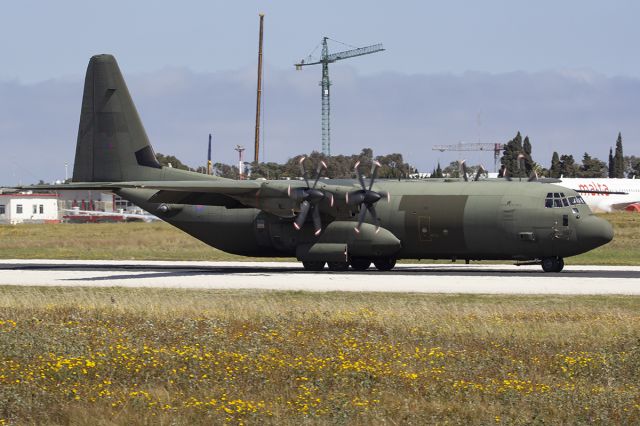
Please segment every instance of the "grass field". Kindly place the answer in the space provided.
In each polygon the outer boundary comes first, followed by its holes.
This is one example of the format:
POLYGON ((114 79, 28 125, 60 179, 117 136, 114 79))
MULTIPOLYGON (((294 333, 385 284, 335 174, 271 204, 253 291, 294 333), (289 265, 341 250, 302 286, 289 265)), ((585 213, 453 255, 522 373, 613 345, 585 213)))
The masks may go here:
MULTIPOLYGON (((228 254, 210 247, 165 223, 118 223, 114 224, 71 224, 49 225, 0 225, 0 258, 11 259, 45 258, 50 259, 83 259, 194 260, 266 260, 264 259, 252 259, 228 254)), ((602 216, 613 224, 615 232, 614 240, 607 245, 582 255, 566 259, 566 264, 640 265, 640 214, 621 212, 602 216)))
POLYGON ((527 297, 306 293, 116 289, 0 287, 0 424, 346 424, 638 424, 640 420, 640 297, 527 297))

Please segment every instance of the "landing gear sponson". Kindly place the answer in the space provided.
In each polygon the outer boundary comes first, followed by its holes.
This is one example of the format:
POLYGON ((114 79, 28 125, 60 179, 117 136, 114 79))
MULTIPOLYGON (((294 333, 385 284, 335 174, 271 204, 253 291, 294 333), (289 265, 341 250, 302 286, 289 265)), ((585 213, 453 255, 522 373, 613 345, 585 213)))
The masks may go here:
POLYGON ((396 265, 396 258, 374 258, 376 259, 362 258, 357 258, 351 258, 349 262, 331 261, 327 262, 319 261, 303 261, 302 263, 305 270, 310 271, 322 271, 327 263, 329 271, 346 271, 350 268, 356 271, 365 271, 371 266, 372 262, 379 271, 389 271, 396 265))

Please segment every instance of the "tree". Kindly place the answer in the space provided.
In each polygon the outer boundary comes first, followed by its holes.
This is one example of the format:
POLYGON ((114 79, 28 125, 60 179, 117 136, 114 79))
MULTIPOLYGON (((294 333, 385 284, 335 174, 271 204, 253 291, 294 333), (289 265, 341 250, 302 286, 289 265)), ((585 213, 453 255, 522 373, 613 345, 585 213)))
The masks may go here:
POLYGON ((433 178, 443 178, 443 172, 440 164, 438 161, 437 166, 437 167, 434 171, 431 176, 433 178))
POLYGON ((501 164, 505 167, 507 171, 510 176, 525 176, 525 171, 520 170, 518 162, 518 156, 523 153, 522 137, 519 131, 518 131, 516 136, 510 141, 506 144, 503 153, 501 160, 501 164))
POLYGON ((414 168, 404 161, 402 154, 398 153, 394 153, 383 156, 377 156, 376 159, 382 166, 377 175, 381 178, 393 178, 397 179, 402 178, 406 178, 409 174, 414 173, 414 168))
POLYGON ((161 153, 156 153, 156 157, 161 166, 169 167, 167 166, 171 165, 172 169, 173 168, 193 171, 193 169, 188 166, 175 157, 176 156, 168 155, 166 156, 161 153))
POLYGON ((616 142, 616 146, 614 160, 614 168, 615 178, 624 178, 624 171, 625 169, 623 151, 621 134, 619 131, 618 137, 616 142))
POLYGON ((592 158, 589 154, 585 152, 583 157, 582 164, 579 168, 577 173, 577 177, 586 178, 601 178, 606 176, 607 170, 607 165, 602 161, 596 158, 592 158))
POLYGON ((220 163, 214 163, 214 167, 218 172, 218 176, 231 179, 238 179, 239 175, 238 166, 231 166, 226 164, 220 163))
POLYGON ((615 161, 613 156, 613 152, 612 148, 610 148, 608 166, 608 177, 612 179, 615 175, 615 161))
POLYGON ((442 174, 447 177, 456 178, 457 178, 461 177, 460 172, 460 165, 458 161, 452 161, 451 163, 442 170, 442 174))
POLYGON ((551 165, 549 171, 549 177, 554 178, 559 178, 561 174, 561 164, 560 159, 558 153, 554 151, 552 156, 551 165))
POLYGON ((624 156, 626 167, 625 171, 628 178, 632 178, 639 179, 640 177, 640 157, 632 156, 624 156))
MULTIPOLYGON (((359 160, 361 172, 366 176, 370 175, 373 152, 370 148, 363 148, 359 154, 347 156, 343 155, 328 157, 319 152, 314 151, 307 155, 301 154, 288 159, 284 164, 272 163, 250 163, 249 167, 251 179, 263 178, 268 179, 297 179, 301 177, 300 160, 302 156, 306 158, 304 164, 309 181, 315 179, 318 167, 322 161, 327 165, 327 169, 322 172, 324 177, 343 179, 355 178, 354 166, 359 160)), ((416 172, 415 168, 404 161, 402 154, 394 153, 374 158, 382 164, 377 173, 380 178, 402 178, 416 172)), ((239 179, 238 167, 220 163, 215 163, 214 168, 215 174, 222 177, 233 179, 239 179)), ((173 168, 195 171, 175 157, 158 153, 157 158, 161 165, 166 166, 170 163, 173 168)), ((198 167, 197 171, 205 173, 206 169, 202 167, 198 167)))
POLYGON ((533 170, 534 170, 535 164, 532 158, 532 147, 528 136, 526 136, 523 142, 524 159, 525 165, 525 172, 526 176, 530 176, 533 170))
POLYGON ((572 155, 562 155, 560 158, 561 166, 560 171, 561 169, 561 176, 567 178, 572 178, 577 176, 578 167, 575 163, 575 161, 572 155))

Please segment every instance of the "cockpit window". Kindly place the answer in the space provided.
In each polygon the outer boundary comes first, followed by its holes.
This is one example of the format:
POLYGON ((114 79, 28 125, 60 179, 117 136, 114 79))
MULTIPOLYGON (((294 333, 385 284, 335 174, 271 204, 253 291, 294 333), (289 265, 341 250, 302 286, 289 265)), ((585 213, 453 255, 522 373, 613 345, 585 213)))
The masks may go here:
POLYGON ((559 208, 566 207, 579 204, 585 204, 584 200, 578 195, 566 197, 564 193, 547 193, 545 200, 545 208, 559 208))

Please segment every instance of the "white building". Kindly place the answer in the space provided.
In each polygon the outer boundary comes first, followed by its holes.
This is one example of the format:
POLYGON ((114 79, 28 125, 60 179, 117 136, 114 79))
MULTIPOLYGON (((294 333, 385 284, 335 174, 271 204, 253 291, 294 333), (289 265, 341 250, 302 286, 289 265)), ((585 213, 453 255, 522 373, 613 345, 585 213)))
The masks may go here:
POLYGON ((0 193, 0 224, 35 223, 54 223, 59 222, 58 211, 58 194, 18 193, 6 194, 0 193))

